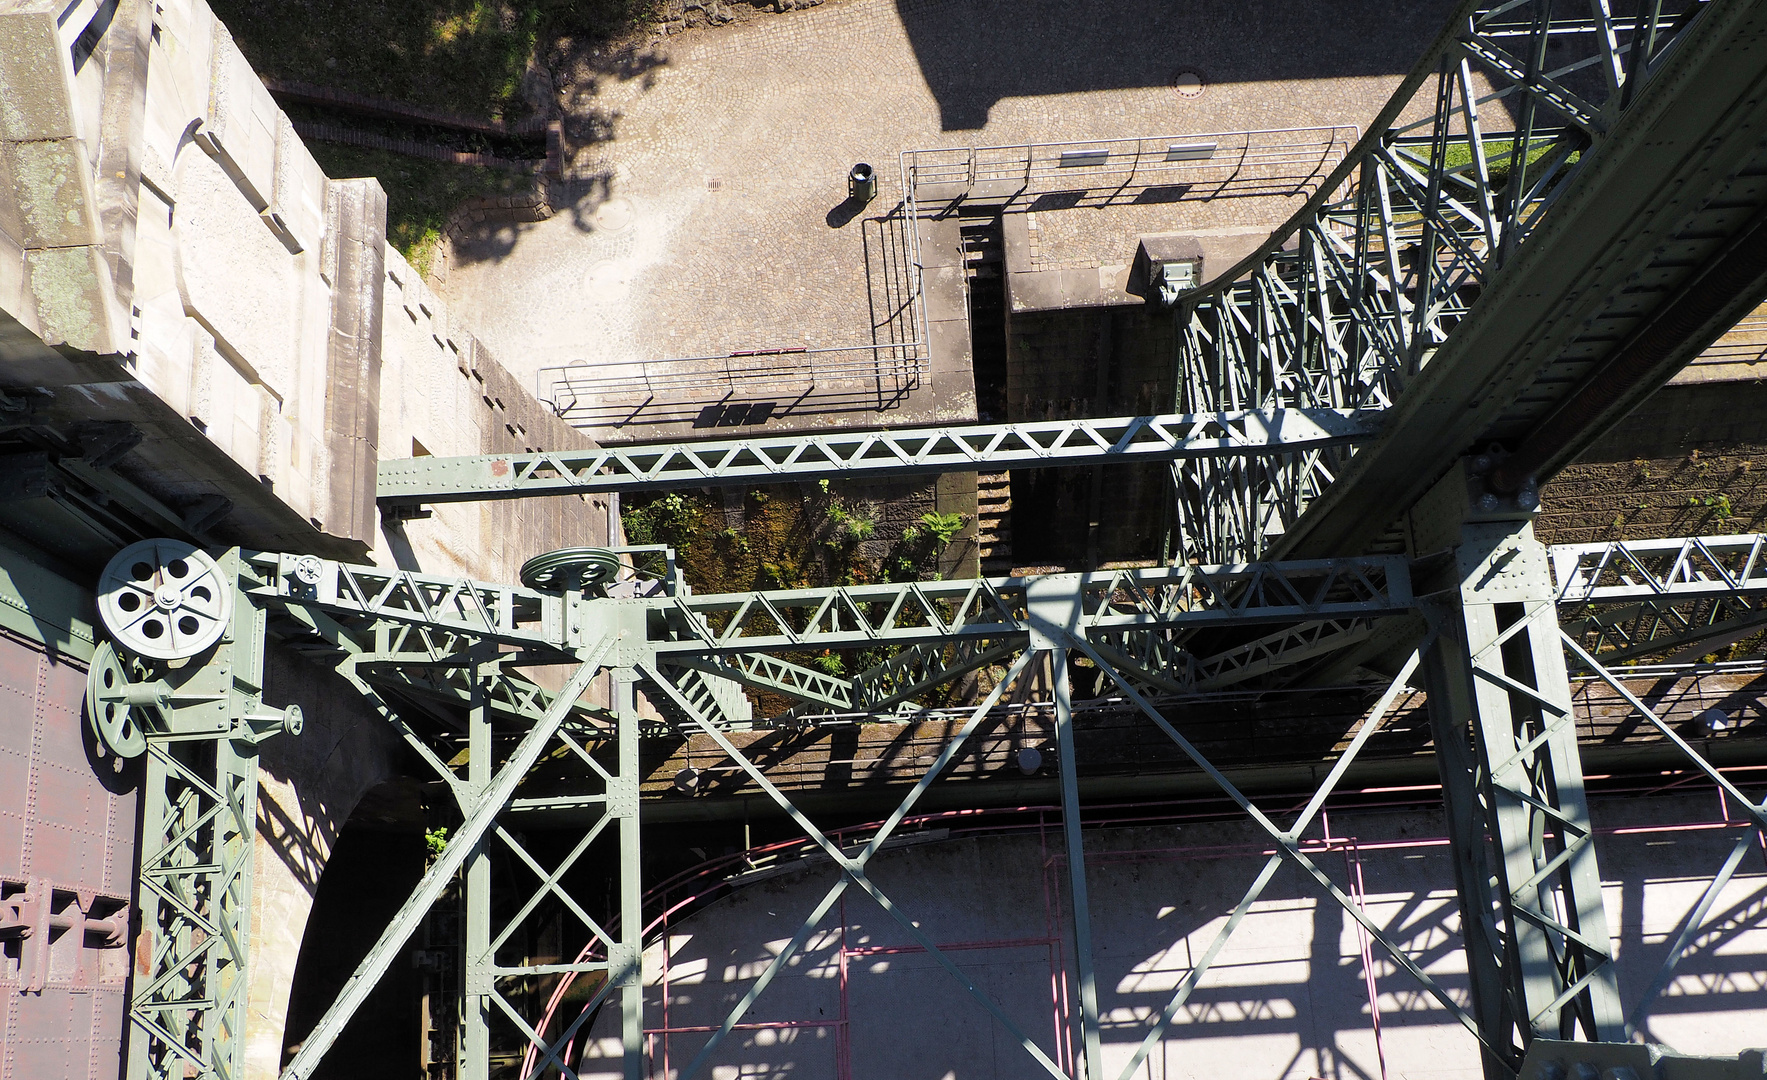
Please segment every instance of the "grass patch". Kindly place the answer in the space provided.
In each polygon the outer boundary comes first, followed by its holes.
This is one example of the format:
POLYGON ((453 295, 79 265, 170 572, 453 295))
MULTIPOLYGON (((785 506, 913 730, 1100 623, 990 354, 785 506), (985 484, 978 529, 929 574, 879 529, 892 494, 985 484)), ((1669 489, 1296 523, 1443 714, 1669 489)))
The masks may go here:
MULTIPOLYGON (((1510 173, 1512 145, 1494 137, 1486 141, 1486 167, 1491 185, 1495 188, 1507 183, 1510 173)), ((1444 149, 1444 163, 1447 168, 1454 169, 1471 165, 1473 161, 1472 148, 1468 140, 1450 140, 1444 149)), ((1530 146, 1526 156, 1526 165, 1533 166, 1560 144, 1556 139, 1537 139, 1530 146)), ((1425 145, 1406 149, 1427 169, 1429 158, 1429 147, 1425 145)), ((1566 167, 1575 163, 1580 157, 1580 151, 1573 151, 1566 159, 1566 167)), ((1467 173, 1469 179, 1473 172, 1469 169, 1467 173)))
POLYGON ((388 196, 387 239, 419 273, 427 276, 430 259, 450 213, 461 201, 474 196, 505 194, 526 188, 532 178, 494 169, 435 162, 393 153, 313 140, 306 145, 328 176, 338 178, 373 176, 379 179, 388 196))
POLYGON ((557 39, 606 40, 618 37, 651 17, 656 0, 289 0, 280 4, 243 0, 210 0, 215 13, 231 31, 247 59, 259 73, 383 97, 481 119, 517 119, 530 112, 523 93, 525 79, 539 52, 557 39))

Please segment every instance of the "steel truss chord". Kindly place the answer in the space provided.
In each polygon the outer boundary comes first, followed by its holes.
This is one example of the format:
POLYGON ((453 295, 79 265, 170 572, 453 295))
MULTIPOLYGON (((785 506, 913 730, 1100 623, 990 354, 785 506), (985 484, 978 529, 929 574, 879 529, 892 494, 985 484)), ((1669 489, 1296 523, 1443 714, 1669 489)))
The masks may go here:
MULTIPOLYGON (((1351 151, 1261 250, 1218 276, 1213 285, 1181 295, 1175 308, 1177 410, 1331 408, 1388 413, 1397 408, 1473 310, 1607 144, 1641 85, 1699 21, 1653 5, 1617 18, 1598 0, 1595 15, 1545 0, 1470 0, 1463 4, 1351 151), (1563 77, 1587 67, 1603 73, 1597 81, 1563 77)), ((1290 448, 1281 455, 1212 459, 1174 473, 1181 555, 1210 563, 1257 558, 1276 547, 1364 450, 1348 444, 1290 448)), ((1405 416, 1419 430, 1433 427, 1427 419, 1405 416)), ((1369 499, 1392 499, 1384 488, 1369 499)))
POLYGON ((449 634, 523 648, 566 648, 583 640, 580 622, 566 619, 566 595, 451 576, 435 575, 321 559, 315 556, 257 552, 246 556, 263 581, 247 591, 258 602, 308 607, 346 618, 372 620, 384 634, 392 632, 392 623, 412 627, 423 645, 449 634))
POLYGON ((1344 444, 1375 434, 1370 419, 1351 410, 1326 407, 1228 410, 1183 414, 808 434, 519 454, 384 461, 379 466, 378 496, 383 505, 404 505, 580 493, 692 488, 710 485, 750 486, 771 483, 1071 465, 1127 464, 1277 453, 1344 444))

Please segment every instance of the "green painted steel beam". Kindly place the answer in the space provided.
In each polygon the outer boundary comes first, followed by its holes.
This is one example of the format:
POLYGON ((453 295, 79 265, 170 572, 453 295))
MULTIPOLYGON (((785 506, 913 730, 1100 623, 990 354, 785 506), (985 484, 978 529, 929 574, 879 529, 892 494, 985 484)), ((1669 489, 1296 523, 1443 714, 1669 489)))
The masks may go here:
POLYGON ((379 467, 378 498, 384 505, 488 500, 564 494, 751 485, 828 479, 1004 470, 1013 468, 1164 462, 1190 458, 1266 455, 1342 445, 1371 438, 1377 433, 1375 414, 1328 408, 1293 408, 831 433, 600 448, 592 450, 382 461, 379 467))
MULTIPOLYGON (((1605 135, 1562 142, 1580 155, 1543 211, 1499 235, 1485 236, 1469 225, 1437 228, 1412 266, 1476 266, 1476 276, 1424 274, 1415 308, 1444 319, 1441 330, 1410 339, 1417 367, 1398 380, 1381 438, 1358 449, 1327 488, 1279 536, 1255 549, 1256 557, 1289 558, 1363 550, 1424 495, 1458 458, 1500 439, 1515 452, 1494 462, 1488 480, 1497 494, 1515 491, 1528 480, 1543 483, 1760 302, 1767 285, 1761 238, 1767 225, 1767 192, 1758 179, 1767 165, 1767 113, 1757 105, 1767 88, 1767 9, 1739 0, 1712 0, 1676 29, 1673 45, 1649 70, 1632 73, 1604 110, 1605 135), (1450 242, 1471 244, 1490 258, 1456 255, 1450 242)), ((1420 146, 1424 170, 1439 202, 1462 191, 1420 146)), ((1368 322, 1359 332, 1371 336, 1381 329, 1368 322)))

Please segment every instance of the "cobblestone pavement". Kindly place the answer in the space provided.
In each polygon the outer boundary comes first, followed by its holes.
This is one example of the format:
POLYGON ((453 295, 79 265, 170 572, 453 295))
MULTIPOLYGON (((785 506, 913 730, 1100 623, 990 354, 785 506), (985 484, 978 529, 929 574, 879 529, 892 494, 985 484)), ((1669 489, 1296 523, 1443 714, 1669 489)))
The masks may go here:
MULTIPOLYGON (((904 231, 888 215, 902 200, 897 156, 903 150, 1366 123, 1438 29, 1445 1, 1349 0, 1306 5, 1270 0, 832 0, 822 6, 679 34, 658 43, 647 70, 599 79, 577 102, 603 119, 610 137, 579 154, 572 166, 588 193, 571 209, 541 223, 494 226, 456 246, 440 292, 501 360, 530 383, 542 366, 638 362, 754 350, 866 345, 901 328, 887 325, 900 296, 886 266, 904 231), (847 169, 860 160, 877 166, 879 197, 848 223, 842 211, 847 169), (1183 96, 1172 85, 1180 71, 1201 74, 1203 93, 1183 96)), ((1293 198, 1135 205, 1109 227, 1096 209, 1041 212, 1041 257, 1059 264, 1097 262, 1086 237, 1129 248, 1108 261, 1127 261, 1135 233, 1278 223, 1293 207, 1293 198)), ((821 423, 884 424, 914 422, 914 394, 878 412, 878 395, 861 393, 822 412, 821 423)), ((640 410, 614 438, 657 437, 640 410)), ((715 403, 724 392, 710 385, 675 395, 715 403)), ((784 376, 772 390, 789 398, 797 385, 784 376)))

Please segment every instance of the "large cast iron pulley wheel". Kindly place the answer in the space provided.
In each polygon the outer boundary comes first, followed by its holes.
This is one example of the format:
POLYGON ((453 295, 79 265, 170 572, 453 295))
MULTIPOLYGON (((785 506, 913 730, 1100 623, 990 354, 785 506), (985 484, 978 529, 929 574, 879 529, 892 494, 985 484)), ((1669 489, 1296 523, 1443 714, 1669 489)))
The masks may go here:
POLYGON ((117 757, 132 758, 140 756, 146 750, 146 736, 137 709, 160 708, 158 696, 146 681, 150 677, 142 661, 123 657, 109 642, 100 642, 94 652, 89 669, 86 703, 87 720, 99 744, 117 757))
POLYGON ((213 559, 196 546, 176 540, 153 539, 127 546, 107 564, 99 582, 98 607, 102 623, 120 648, 139 657, 162 661, 184 660, 198 655, 221 639, 232 617, 234 598, 232 585, 213 559))
POLYGON ((567 548, 535 556, 522 565, 519 576, 523 585, 534 590, 557 592, 601 586, 614 581, 622 565, 619 553, 605 548, 567 548))

